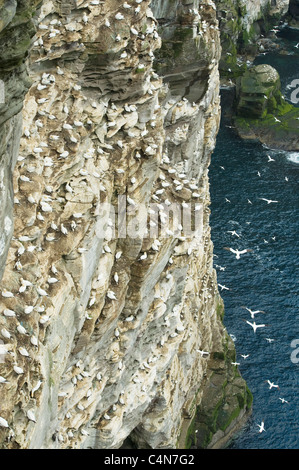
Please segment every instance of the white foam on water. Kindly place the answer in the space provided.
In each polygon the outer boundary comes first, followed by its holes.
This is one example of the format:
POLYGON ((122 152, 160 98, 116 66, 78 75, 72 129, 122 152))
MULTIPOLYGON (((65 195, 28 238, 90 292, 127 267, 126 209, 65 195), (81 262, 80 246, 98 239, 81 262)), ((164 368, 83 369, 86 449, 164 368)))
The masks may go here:
POLYGON ((289 154, 288 152, 287 159, 290 161, 294 163, 295 163, 299 164, 299 152, 290 152, 289 154))

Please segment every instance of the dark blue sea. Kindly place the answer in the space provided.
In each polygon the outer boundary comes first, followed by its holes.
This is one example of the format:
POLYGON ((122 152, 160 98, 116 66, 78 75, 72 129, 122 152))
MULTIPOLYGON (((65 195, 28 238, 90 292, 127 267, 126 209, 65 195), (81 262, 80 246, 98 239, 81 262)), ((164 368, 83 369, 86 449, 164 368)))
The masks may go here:
MULTIPOLYGON (((278 151, 267 148, 257 143, 246 142, 237 137, 224 116, 210 168, 211 214, 212 238, 214 245, 214 265, 217 272, 218 282, 229 289, 220 290, 225 306, 224 324, 235 343, 239 371, 247 383, 254 397, 252 414, 245 426, 229 445, 229 449, 299 449, 299 361, 299 323, 298 269, 299 265, 299 237, 298 233, 299 211, 299 153, 278 151), (223 247, 254 250, 241 256, 239 260, 223 247), (245 307, 266 312, 257 314, 253 321, 245 307), (256 333, 245 320, 267 325, 257 329, 256 333), (258 423, 265 422, 265 432, 259 433, 258 423), (259 198, 265 198, 277 201, 269 204, 259 198), (279 386, 269 389, 268 380, 279 386), (268 163, 268 154, 275 160, 268 163), (280 398, 284 399, 289 403, 283 403, 280 398), (249 355, 245 360, 242 355, 249 355)), ((254 63, 267 63, 276 67, 281 76, 283 94, 288 100, 293 89, 289 86, 293 80, 299 79, 299 48, 294 47, 299 41, 299 32, 284 28, 278 35, 280 40, 287 48, 289 54, 271 53, 259 56, 254 63)))

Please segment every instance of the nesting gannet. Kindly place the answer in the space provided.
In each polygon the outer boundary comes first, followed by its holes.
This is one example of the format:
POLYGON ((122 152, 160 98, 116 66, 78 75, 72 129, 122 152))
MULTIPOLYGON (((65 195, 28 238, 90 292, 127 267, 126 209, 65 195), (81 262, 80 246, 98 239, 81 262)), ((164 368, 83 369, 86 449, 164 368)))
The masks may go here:
POLYGON ((14 297, 14 294, 12 292, 8 291, 5 289, 4 289, 1 294, 2 294, 2 296, 6 298, 10 298, 14 297))
POLYGON ((232 248, 228 247, 225 247, 223 248, 229 251, 230 251, 236 255, 236 259, 240 259, 240 255, 243 254, 248 253, 246 252, 251 252, 254 250, 250 249, 246 249, 239 251, 237 248, 236 250, 232 248))
POLYGON ((35 336, 31 336, 30 341, 32 345, 37 346, 38 346, 38 340, 35 336))
POLYGON ((20 367, 16 365, 14 365, 13 368, 15 372, 19 375, 23 374, 24 372, 24 370, 20 367))
POLYGON ((47 292, 43 289, 39 287, 37 287, 37 291, 40 296, 48 296, 47 292))
POLYGON ((9 339, 11 336, 9 332, 9 331, 4 328, 2 328, 1 331, 2 336, 7 339, 9 339))
POLYGON ((9 427, 8 423, 4 418, 0 416, 0 427, 4 427, 7 428, 9 427))
POLYGON ((240 236, 237 232, 233 230, 234 231, 229 231, 226 233, 231 233, 232 236, 237 236, 239 239, 240 236))
POLYGON ((32 410, 28 410, 26 414, 27 414, 27 418, 31 421, 36 422, 36 420, 34 412, 32 410))
POLYGON ((30 356, 27 350, 25 349, 27 348, 21 347, 20 346, 18 350, 21 355, 26 357, 30 357, 30 356))
POLYGON ((17 329, 17 331, 21 334, 25 335, 27 334, 27 330, 20 324, 19 324, 16 329, 17 329))
POLYGON ((117 300, 115 293, 111 290, 108 290, 107 293, 107 297, 112 300, 117 300))
POLYGON ((5 309, 3 312, 4 316, 8 317, 12 317, 16 316, 15 312, 13 310, 9 309, 5 309))
POLYGON ((224 290, 230 290, 230 288, 229 288, 224 285, 218 283, 218 285, 221 289, 221 291, 224 290))

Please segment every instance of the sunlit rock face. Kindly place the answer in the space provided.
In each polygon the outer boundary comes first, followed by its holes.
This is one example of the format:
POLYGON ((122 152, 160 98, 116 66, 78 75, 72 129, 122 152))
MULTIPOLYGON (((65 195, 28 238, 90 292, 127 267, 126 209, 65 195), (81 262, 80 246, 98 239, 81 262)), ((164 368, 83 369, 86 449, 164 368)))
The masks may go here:
POLYGON ((24 60, 28 52, 31 39, 35 31, 31 16, 37 2, 29 1, 1 0, 0 5, 0 156, 0 257, 0 280, 2 276, 9 245, 13 231, 13 219, 12 215, 13 205, 12 172, 18 156, 19 143, 22 131, 22 120, 21 113, 24 97, 30 85, 28 74, 24 60))
MULTIPOLYGON (((11 150, 3 161, 2 182, 6 184, 4 232, 13 237, 8 249, 7 240, 1 255, 5 265, 0 294, 0 329, 7 353, 0 365, 1 408, 0 413, 9 426, 0 428, 0 440, 2 448, 120 448, 128 437, 139 448, 183 448, 195 442, 187 431, 193 417, 197 416, 212 379, 217 376, 214 399, 218 412, 236 395, 244 397, 242 407, 230 406, 226 423, 221 422, 221 440, 225 440, 227 425, 230 431, 236 407, 242 418, 249 408, 247 386, 230 364, 234 357, 234 349, 222 323, 223 305, 218 293, 209 223, 209 193, 208 168, 220 121, 219 77, 220 40, 215 6, 211 1, 196 2, 119 1, 59 2, 45 0, 36 6, 32 21, 36 30, 30 46, 21 96, 30 80, 31 85, 24 99, 20 99, 13 118, 5 119, 3 148, 11 150), (13 193, 9 175, 14 166, 13 193), (170 18, 170 24, 163 26, 164 17, 170 18), (10 208, 14 196, 14 215, 10 208), (224 391, 229 384, 230 395, 224 391)), ((205 423, 201 438, 205 446, 210 445, 205 435, 214 436, 220 426, 215 413, 213 423, 205 423)))

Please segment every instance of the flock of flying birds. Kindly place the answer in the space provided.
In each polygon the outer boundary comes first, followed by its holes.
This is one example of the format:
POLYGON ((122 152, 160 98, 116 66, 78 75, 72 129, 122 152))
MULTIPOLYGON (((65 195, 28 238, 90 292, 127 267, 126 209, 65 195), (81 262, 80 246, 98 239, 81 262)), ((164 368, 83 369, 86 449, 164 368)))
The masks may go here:
MULTIPOLYGON (((239 307, 248 311, 250 315, 250 320, 242 319, 245 323, 252 327, 254 335, 258 329, 266 327, 271 325, 264 323, 256 323, 255 319, 255 315, 260 314, 265 314, 266 312, 262 310, 253 310, 245 306, 239 307)), ((248 248, 240 250, 230 247, 224 247, 222 248, 234 254, 236 259, 238 260, 242 257, 240 256, 246 254, 254 251, 248 248)), ((269 385, 269 390, 274 389, 279 390, 279 385, 274 383, 268 379, 264 381, 269 385)), ((280 201, 264 198, 266 197, 260 197, 257 199, 265 201, 268 205, 273 203, 277 203, 280 201)), ((259 433, 265 432, 265 422, 262 420, 260 424, 257 423, 259 433)), ((238 239, 242 236, 235 230, 231 230, 227 232, 238 239)), ((218 283, 218 285, 222 292, 224 290, 230 290, 230 288, 222 284, 218 283)), ((284 397, 278 397, 282 404, 290 404, 284 397)), ((226 267, 215 264, 215 267, 221 271, 225 271, 226 267)), ((271 343, 275 341, 273 338, 266 337, 266 342, 271 343)), ((268 155, 268 163, 275 162, 275 159, 268 155)), ((240 354, 244 360, 248 358, 250 354, 240 354)), ((232 362, 233 365, 238 366, 241 364, 238 362, 232 362)), ((235 342, 236 339, 234 335, 230 335, 235 342)), ((232 202, 227 198, 224 199, 228 203, 232 202)), ((257 173, 258 177, 261 177, 261 173, 258 171, 257 173)), ((247 202, 252 205, 252 201, 248 199, 247 202)), ((224 166, 220 166, 221 170, 225 170, 224 166)), ((288 182, 288 177, 285 177, 285 181, 288 182)), ((275 241, 275 236, 271 238, 275 241)), ((268 243, 267 240, 264 240, 265 243, 268 243)))

